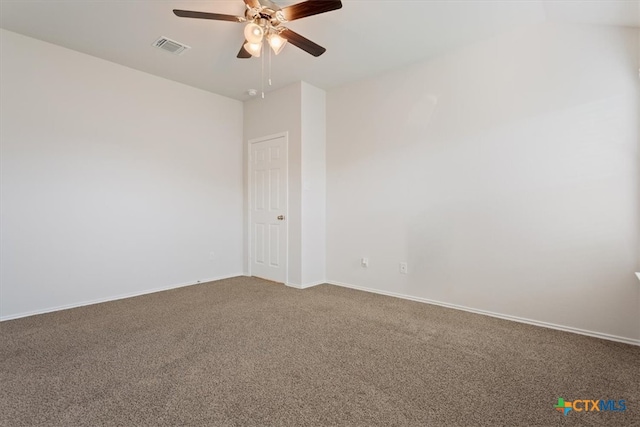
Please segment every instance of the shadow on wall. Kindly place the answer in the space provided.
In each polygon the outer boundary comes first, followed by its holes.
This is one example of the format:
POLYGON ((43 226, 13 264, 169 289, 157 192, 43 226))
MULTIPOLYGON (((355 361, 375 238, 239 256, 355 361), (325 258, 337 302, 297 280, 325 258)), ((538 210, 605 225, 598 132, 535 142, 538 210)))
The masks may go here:
POLYGON ((408 294, 533 319, 542 312, 552 322, 591 330, 599 326, 579 320, 600 313, 610 325, 627 324, 627 336, 639 336, 640 326, 629 322, 621 312, 638 312, 638 300, 628 296, 640 294, 632 272, 638 266, 640 217, 638 190, 638 101, 632 96, 618 96, 519 122, 471 138, 458 140, 452 150, 435 153, 426 146, 407 147, 401 155, 405 170, 423 170, 413 175, 415 186, 406 201, 405 219, 406 253, 412 272, 406 285, 408 294))
POLYGON ((625 337, 640 339, 639 286, 633 274, 639 264, 638 128, 639 102, 635 60, 635 31, 617 28, 548 25, 528 28, 442 56, 441 58, 331 91, 328 100, 328 274, 330 280, 625 337), (397 262, 409 261, 409 275, 399 275, 397 262), (356 265, 362 255, 372 258, 367 270, 356 265))

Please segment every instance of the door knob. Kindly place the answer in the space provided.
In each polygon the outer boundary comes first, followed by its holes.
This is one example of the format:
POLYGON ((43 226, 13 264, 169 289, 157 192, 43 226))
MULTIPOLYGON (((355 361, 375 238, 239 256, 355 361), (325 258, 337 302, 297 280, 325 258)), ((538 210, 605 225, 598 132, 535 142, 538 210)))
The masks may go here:
POLYGON ((283 220, 285 219, 284 215, 280 215, 276 218, 279 220, 283 220))

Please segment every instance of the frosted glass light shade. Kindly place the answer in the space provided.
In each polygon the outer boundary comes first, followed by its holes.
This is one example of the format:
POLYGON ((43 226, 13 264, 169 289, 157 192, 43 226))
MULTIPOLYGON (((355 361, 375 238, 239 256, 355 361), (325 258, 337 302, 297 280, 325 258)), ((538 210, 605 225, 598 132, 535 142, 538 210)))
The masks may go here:
POLYGON ((280 34, 272 34, 267 37, 267 39, 269 44, 272 49, 277 56, 281 51, 287 42, 287 40, 279 35, 280 34))
POLYGON ((256 44, 261 42, 263 38, 264 34, 264 30, 258 25, 254 23, 250 23, 245 26, 244 33, 245 39, 250 43, 256 44))
POLYGON ((243 46, 245 50, 255 57, 260 57, 262 48, 262 44, 261 42, 257 43, 246 42, 243 46))

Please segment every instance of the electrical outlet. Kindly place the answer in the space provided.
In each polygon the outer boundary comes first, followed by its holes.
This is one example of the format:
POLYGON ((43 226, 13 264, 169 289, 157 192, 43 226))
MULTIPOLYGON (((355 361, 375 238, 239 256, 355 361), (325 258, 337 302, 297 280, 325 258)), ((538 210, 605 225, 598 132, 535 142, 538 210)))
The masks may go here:
POLYGON ((407 262, 401 262, 399 265, 399 269, 401 274, 408 274, 408 266, 407 262))
POLYGON ((215 260, 216 256, 216 253, 212 251, 213 252, 210 252, 209 256, 210 260, 215 260))
POLYGON ((362 258, 361 259, 361 265, 364 269, 365 268, 369 266, 369 262, 368 258, 364 257, 362 258))

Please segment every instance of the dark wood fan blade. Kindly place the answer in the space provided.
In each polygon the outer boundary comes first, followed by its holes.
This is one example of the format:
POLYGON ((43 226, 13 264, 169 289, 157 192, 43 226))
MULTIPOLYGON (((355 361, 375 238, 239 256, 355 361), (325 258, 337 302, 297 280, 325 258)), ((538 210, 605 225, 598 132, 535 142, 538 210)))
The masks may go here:
POLYGON ((308 0, 306 1, 283 8, 282 11, 284 14, 287 21, 291 21, 302 18, 335 10, 342 8, 342 2, 339 0, 308 0))
MULTIPOLYGON (((237 58, 244 59, 250 58, 253 56, 248 52, 246 51, 244 47, 244 42, 239 52, 237 55, 237 58)), ((246 41, 245 42, 246 44, 246 41)))
POLYGON ((244 3, 251 8, 258 8, 260 5, 260 1, 258 0, 244 0, 244 3))
POLYGON ((280 33, 280 36, 288 40, 292 44, 297 47, 307 52, 316 57, 322 55, 326 50, 325 48, 317 44, 293 31, 289 29, 286 29, 280 33))
POLYGON ((192 11, 182 10, 174 10, 173 11, 176 16, 187 18, 193 18, 204 19, 225 21, 238 22, 243 22, 245 19, 237 16, 222 14, 203 12, 192 11))

